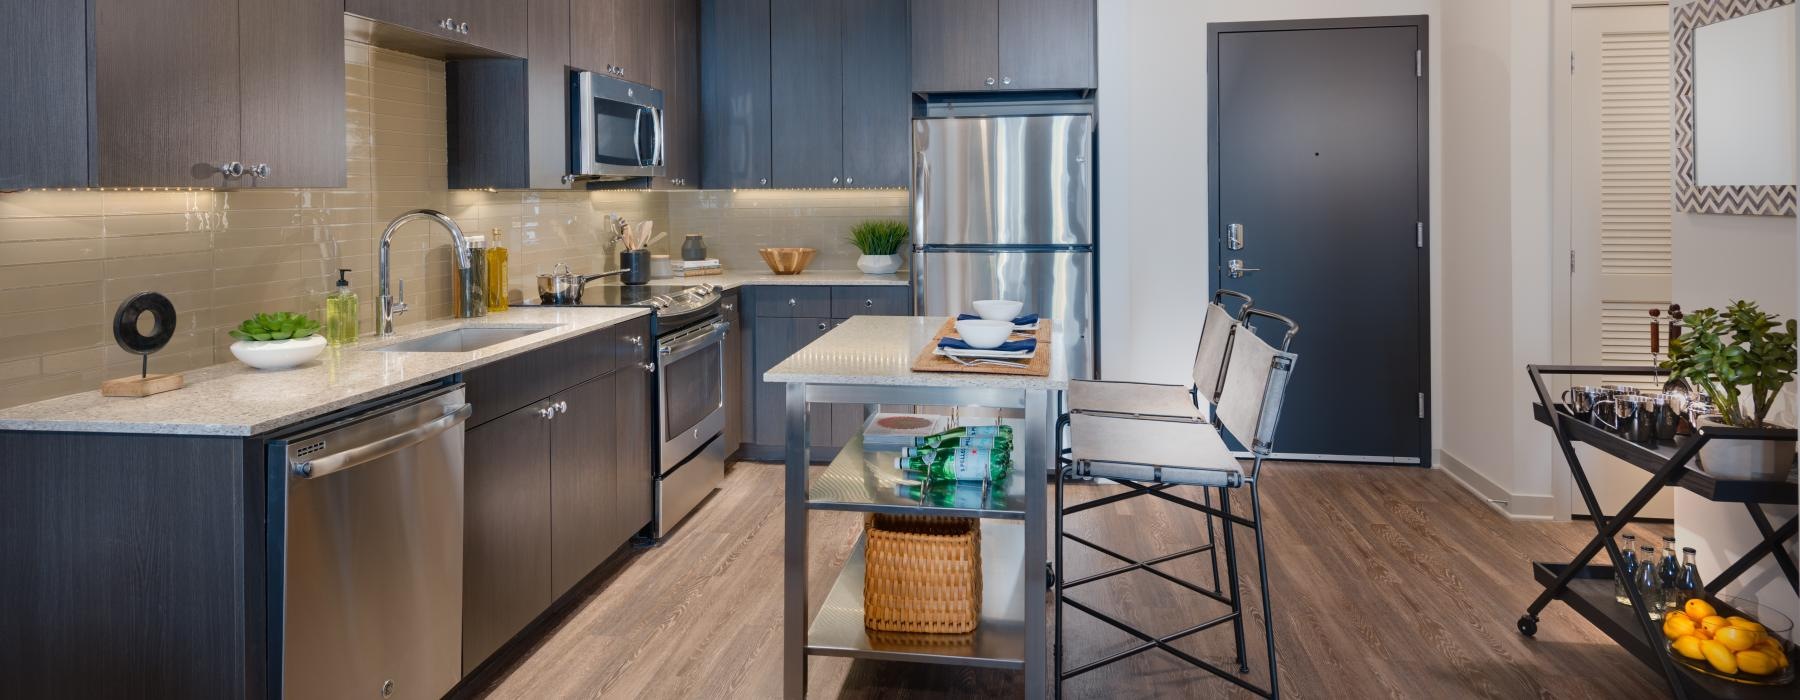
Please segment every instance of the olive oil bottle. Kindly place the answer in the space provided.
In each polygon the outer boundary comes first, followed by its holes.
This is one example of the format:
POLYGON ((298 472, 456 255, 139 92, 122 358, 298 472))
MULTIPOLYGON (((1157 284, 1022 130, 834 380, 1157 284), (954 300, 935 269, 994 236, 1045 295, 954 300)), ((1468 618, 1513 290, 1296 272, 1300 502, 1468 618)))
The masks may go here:
POLYGON ((333 291, 327 295, 325 305, 325 336, 329 345, 335 347, 356 343, 359 333, 359 297, 349 286, 346 276, 350 269, 338 269, 340 277, 333 291))
POLYGON ((491 240, 486 251, 486 301, 489 312, 505 311, 510 307, 507 294, 509 282, 507 273, 508 253, 501 240, 501 230, 496 227, 491 230, 491 240))

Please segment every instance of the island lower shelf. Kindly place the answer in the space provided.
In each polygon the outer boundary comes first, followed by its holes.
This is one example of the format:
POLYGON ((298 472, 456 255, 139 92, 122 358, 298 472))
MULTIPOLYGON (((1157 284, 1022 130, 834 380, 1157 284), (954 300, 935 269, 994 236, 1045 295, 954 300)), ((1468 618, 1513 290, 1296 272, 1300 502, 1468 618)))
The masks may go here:
POLYGON ((1023 669, 1025 656, 1025 614, 1024 528, 1021 523, 996 520, 981 520, 983 596, 981 618, 975 630, 967 634, 894 633, 869 630, 864 625, 864 576, 866 539, 860 538, 810 627, 805 651, 811 655, 845 657, 988 668, 1023 669))
MULTIPOLYGON (((959 482, 925 484, 902 473, 895 463, 900 454, 897 448, 866 449, 861 432, 849 440, 825 470, 812 478, 808 488, 807 507, 814 510, 828 510, 1020 520, 1025 517, 1025 480, 1016 466, 1002 484, 959 482)), ((1023 446, 1016 443, 1013 447, 1013 465, 1024 464, 1023 446)), ((1013 421, 1001 421, 1014 425, 1015 435, 1023 430, 1013 421)))

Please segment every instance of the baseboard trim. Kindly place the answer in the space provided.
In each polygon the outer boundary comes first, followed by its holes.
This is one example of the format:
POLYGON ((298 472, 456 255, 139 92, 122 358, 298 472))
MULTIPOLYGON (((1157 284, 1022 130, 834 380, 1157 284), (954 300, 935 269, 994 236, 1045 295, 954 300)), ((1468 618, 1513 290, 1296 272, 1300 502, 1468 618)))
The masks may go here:
POLYGON ((1445 450, 1439 448, 1435 453, 1434 467, 1442 471, 1497 512, 1511 519, 1522 520, 1555 520, 1554 499, 1548 495, 1511 493, 1445 450))

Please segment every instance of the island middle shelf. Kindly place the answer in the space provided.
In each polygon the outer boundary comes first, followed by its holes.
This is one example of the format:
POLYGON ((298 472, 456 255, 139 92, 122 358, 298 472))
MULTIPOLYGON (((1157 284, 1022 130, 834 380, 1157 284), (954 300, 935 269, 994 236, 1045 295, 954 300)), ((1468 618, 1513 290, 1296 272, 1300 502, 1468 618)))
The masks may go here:
MULTIPOLYGON (((849 440, 823 472, 813 476, 808 487, 808 509, 915 515, 927 515, 1022 520, 1025 516, 1025 480, 1021 476, 1022 469, 1014 468, 1002 484, 965 482, 927 483, 907 476, 896 465, 899 449, 866 449, 860 432, 849 440)), ((1022 444, 1014 444, 1013 465, 1024 464, 1022 444)))

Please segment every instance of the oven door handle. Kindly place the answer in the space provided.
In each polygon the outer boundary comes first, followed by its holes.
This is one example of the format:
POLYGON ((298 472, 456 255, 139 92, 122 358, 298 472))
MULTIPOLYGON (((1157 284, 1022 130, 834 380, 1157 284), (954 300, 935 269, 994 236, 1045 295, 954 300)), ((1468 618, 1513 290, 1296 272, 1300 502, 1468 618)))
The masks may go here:
POLYGON ((658 353, 664 361, 671 361, 696 352, 708 345, 715 343, 726 334, 730 326, 729 322, 721 320, 715 322, 708 328, 695 335, 691 334, 670 344, 664 345, 659 345, 658 353))

